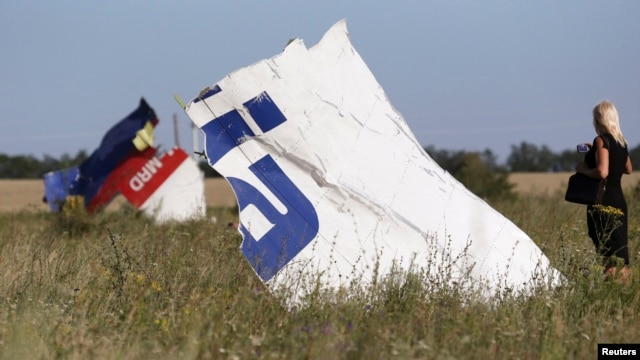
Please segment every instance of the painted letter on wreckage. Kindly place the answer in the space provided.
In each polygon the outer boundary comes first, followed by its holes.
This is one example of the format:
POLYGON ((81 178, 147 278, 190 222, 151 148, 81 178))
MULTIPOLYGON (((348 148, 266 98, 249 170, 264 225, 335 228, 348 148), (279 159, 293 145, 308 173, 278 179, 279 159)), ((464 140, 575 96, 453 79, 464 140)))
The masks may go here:
POLYGON ((530 237, 442 169, 427 155, 350 42, 345 19, 334 25, 317 45, 307 49, 301 39, 292 41, 281 54, 236 71, 204 90, 184 108, 186 113, 205 135, 205 151, 211 166, 228 180, 236 194, 240 213, 241 250, 259 277, 273 291, 289 290, 292 297, 301 298, 319 283, 328 288, 347 286, 353 281, 365 284, 394 270, 424 270, 428 273, 448 269, 451 283, 466 283, 489 295, 506 287, 517 291, 528 290, 543 283, 557 283, 561 277, 530 237))

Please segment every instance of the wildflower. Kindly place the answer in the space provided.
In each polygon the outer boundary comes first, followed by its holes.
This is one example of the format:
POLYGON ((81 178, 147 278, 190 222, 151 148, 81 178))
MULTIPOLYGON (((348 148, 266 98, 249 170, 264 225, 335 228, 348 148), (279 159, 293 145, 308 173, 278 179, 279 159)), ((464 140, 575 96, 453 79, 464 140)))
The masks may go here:
POLYGON ((620 209, 610 206, 598 204, 592 206, 592 208, 589 213, 595 223, 596 227, 597 237, 603 244, 610 238, 612 234, 622 223, 621 217, 624 217, 624 212, 620 209))
POLYGON ((154 322, 161 331, 168 331, 168 320, 166 319, 160 319, 156 318, 154 321, 154 322))
POLYGON ((597 205, 593 205, 593 210, 602 214, 604 214, 615 217, 621 216, 625 215, 621 209, 616 208, 612 206, 607 206, 599 204, 595 204, 597 205))
POLYGON ((137 285, 143 285, 146 279, 146 277, 145 275, 141 273, 137 273, 132 271, 131 274, 131 278, 135 281, 137 285))

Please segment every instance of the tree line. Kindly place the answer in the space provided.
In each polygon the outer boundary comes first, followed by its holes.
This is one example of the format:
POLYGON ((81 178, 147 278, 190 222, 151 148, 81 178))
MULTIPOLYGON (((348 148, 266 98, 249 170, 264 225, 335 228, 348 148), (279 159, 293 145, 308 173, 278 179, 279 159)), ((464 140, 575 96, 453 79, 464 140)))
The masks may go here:
MULTIPOLYGON (((463 150, 446 150, 428 146, 424 148, 433 160, 450 173, 454 175, 466 171, 471 167, 483 166, 488 172, 497 173, 522 172, 550 172, 573 171, 577 162, 583 159, 584 155, 579 153, 574 149, 565 150, 556 154, 545 145, 539 146, 531 143, 523 142, 519 144, 511 146, 511 151, 504 164, 498 163, 496 155, 489 149, 479 152, 471 152, 463 150)), ((20 155, 12 156, 0 153, 0 178, 9 179, 19 179, 42 178, 45 173, 56 170, 78 165, 87 158, 89 154, 84 150, 80 150, 74 157, 64 153, 59 159, 46 155, 41 160, 32 155, 20 155)), ((204 172, 206 177, 216 177, 221 176, 210 167, 205 160, 201 160, 198 165, 204 172)), ((630 154, 636 170, 640 162, 640 145, 630 149, 630 154)))
MULTIPOLYGON (((47 155, 40 159, 32 155, 18 155, 12 156, 0 153, 0 179, 31 179, 42 178, 46 173, 79 165, 88 158, 89 154, 84 150, 80 150, 75 156, 64 154, 59 158, 57 158, 47 155)), ((198 165, 205 175, 205 177, 219 177, 220 175, 215 170, 210 167, 206 161, 201 160, 198 165)))
MULTIPOLYGON (((574 171, 576 163, 584 159, 584 154, 578 153, 576 149, 568 149, 558 153, 554 152, 545 145, 539 146, 527 142, 523 142, 518 145, 512 145, 510 154, 507 158, 505 163, 501 164, 497 163, 497 156, 489 149, 475 153, 491 170, 503 172, 559 172, 574 171)), ((462 150, 443 150, 429 146, 424 149, 440 166, 451 173, 455 173, 463 162, 462 159, 473 153, 462 150)), ((630 156, 632 160, 634 169, 640 169, 640 145, 629 149, 630 156)))

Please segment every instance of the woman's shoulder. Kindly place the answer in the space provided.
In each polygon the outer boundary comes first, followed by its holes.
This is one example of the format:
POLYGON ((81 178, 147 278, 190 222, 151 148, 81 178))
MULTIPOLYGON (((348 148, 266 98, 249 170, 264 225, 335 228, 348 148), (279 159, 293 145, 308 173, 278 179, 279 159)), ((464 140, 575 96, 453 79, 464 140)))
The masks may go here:
POLYGON ((603 145, 602 146, 607 149, 609 149, 611 143, 616 143, 616 142, 612 135, 608 133, 600 135, 599 135, 594 138, 593 142, 594 146, 595 146, 598 141, 602 141, 603 145))

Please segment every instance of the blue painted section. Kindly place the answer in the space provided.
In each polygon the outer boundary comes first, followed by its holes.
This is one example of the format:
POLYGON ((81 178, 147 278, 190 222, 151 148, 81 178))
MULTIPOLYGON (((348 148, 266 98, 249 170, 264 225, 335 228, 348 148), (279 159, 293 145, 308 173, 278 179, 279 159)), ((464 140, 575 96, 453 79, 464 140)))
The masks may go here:
POLYGON ((233 110, 207 123, 201 128, 205 135, 205 142, 206 154, 210 165, 214 164, 226 154, 234 148, 242 143, 244 137, 255 135, 238 112, 233 110))
POLYGON ((138 108, 111 128, 104 136, 98 148, 83 162, 79 165, 79 175, 72 183, 69 188, 69 195, 83 195, 85 199, 85 207, 88 207, 91 201, 101 188, 105 180, 114 169, 130 156, 139 153, 132 141, 136 136, 137 131, 141 130, 145 126, 147 122, 151 122, 155 125, 158 121, 154 111, 147 103, 144 99, 141 99, 138 108))
POLYGON ((313 205, 308 199, 295 185, 276 163, 271 156, 267 155, 248 168, 260 179, 260 180, 286 207, 286 213, 280 213, 268 199, 253 186, 238 178, 229 177, 228 179, 238 199, 240 212, 249 205, 255 206, 273 226, 262 238, 256 239, 252 235, 242 223, 240 227, 244 240, 242 244, 242 252, 253 268, 265 283, 270 279, 314 239, 318 233, 319 227, 318 215, 313 205))
POLYGON ((210 89, 206 92, 197 98, 192 101, 195 103, 196 103, 202 100, 204 100, 220 92, 221 92, 221 88, 217 85, 214 86, 214 87, 210 89))
POLYGON ((263 92, 262 94, 248 101, 243 104, 247 109, 260 128, 263 133, 266 133, 286 121, 286 119, 284 115, 266 92, 263 92))
MULTIPOLYGON (((217 161, 234 148, 242 143, 246 137, 252 137, 256 135, 247 124, 238 111, 234 109, 210 121, 201 128, 205 135, 205 142, 206 154, 210 165, 214 165, 217 161)), ((247 109, 263 133, 268 132, 287 120, 284 115, 266 92, 248 101, 243 104, 247 109)), ((210 96, 220 91, 218 87, 218 90, 214 92, 210 96)))
MULTIPOLYGON (((243 223, 239 228, 243 236, 242 252, 253 268, 263 281, 267 282, 317 236, 319 227, 318 215, 313 205, 305 195, 289 178, 269 154, 247 167, 286 208, 285 213, 280 213, 264 194, 243 179, 232 177, 227 177, 237 197, 240 212, 250 205, 255 206, 273 226, 262 238, 256 240, 243 223)), ((238 111, 234 109, 206 123, 201 129, 205 135, 205 147, 210 166, 214 166, 219 160, 254 134, 238 111)), ((243 104, 262 132, 267 133, 288 120, 267 93, 264 92, 243 104)), ((240 219, 244 222, 248 219, 240 219)))
POLYGON ((67 196, 70 185, 74 180, 79 172, 77 166, 48 173, 44 175, 45 200, 51 211, 58 212, 61 210, 67 196))

